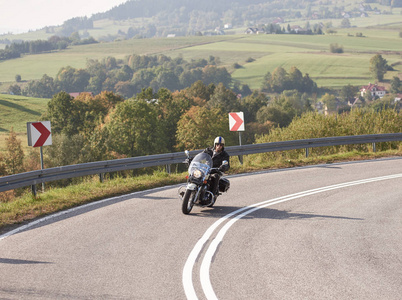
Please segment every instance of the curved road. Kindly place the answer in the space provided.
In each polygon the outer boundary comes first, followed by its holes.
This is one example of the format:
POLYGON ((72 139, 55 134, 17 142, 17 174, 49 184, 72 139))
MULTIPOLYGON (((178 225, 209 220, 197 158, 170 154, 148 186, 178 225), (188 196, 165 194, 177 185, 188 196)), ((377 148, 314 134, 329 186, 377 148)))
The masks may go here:
POLYGON ((333 164, 275 171, 232 177, 230 191, 220 197, 213 208, 194 207, 189 216, 181 214, 181 204, 177 197, 177 187, 170 187, 109 199, 47 218, 18 229, 12 234, 0 235, 0 299, 247 299, 401 299, 402 290, 402 158, 361 162, 333 164))

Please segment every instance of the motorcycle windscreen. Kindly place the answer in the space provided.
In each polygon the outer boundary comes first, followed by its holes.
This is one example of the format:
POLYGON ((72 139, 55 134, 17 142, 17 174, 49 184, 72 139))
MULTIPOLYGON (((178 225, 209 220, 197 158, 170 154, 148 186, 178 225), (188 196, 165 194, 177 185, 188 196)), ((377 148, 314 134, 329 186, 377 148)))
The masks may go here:
POLYGON ((199 170, 205 174, 207 174, 209 170, 212 166, 212 160, 211 156, 206 153, 202 152, 202 153, 197 154, 192 161, 190 165, 188 170, 189 174, 192 174, 194 169, 198 169, 199 170))

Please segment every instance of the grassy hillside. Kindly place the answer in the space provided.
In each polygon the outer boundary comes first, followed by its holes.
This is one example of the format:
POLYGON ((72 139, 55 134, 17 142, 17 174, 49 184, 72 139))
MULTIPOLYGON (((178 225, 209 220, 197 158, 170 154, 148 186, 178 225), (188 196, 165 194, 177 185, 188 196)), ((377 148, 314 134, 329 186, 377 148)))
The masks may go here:
MULTIPOLYGON (((21 75, 23 80, 39 79, 45 74, 54 77, 61 67, 70 66, 77 68, 85 68, 87 59, 100 59, 110 56, 121 58, 131 54, 146 54, 150 55, 163 54, 173 57, 182 56, 187 60, 203 58, 207 58, 211 55, 220 58, 222 65, 227 67, 232 73, 234 79, 250 85, 253 89, 260 88, 263 77, 268 71, 272 72, 276 67, 281 66, 288 70, 292 65, 298 67, 303 73, 307 73, 321 86, 339 87, 348 84, 362 85, 367 83, 371 80, 369 70, 369 60, 376 53, 382 53, 383 57, 391 64, 401 62, 402 41, 397 30, 377 28, 351 28, 340 31, 333 35, 310 36, 298 35, 247 35, 243 34, 209 37, 189 37, 138 39, 71 47, 66 51, 25 56, 19 59, 5 61, 0 63, 1 70, 0 77, 0 92, 6 92, 7 83, 13 82, 16 74, 21 75), (329 52, 329 47, 333 42, 343 46, 344 54, 333 54, 329 52), (242 64, 244 68, 235 70, 231 67, 235 63, 242 64), (254 63, 245 64, 246 60, 251 57, 255 59, 254 63), (355 37, 356 32, 363 33, 364 37, 355 37)), ((402 72, 402 66, 397 64, 395 73, 389 72, 386 77, 391 78, 402 72)))
POLYGON ((38 121, 42 113, 46 110, 48 99, 36 98, 32 98, 21 96, 16 96, 0 94, 0 152, 5 150, 6 140, 12 127, 22 142, 22 147, 27 147, 27 132, 26 123, 31 122, 38 121))

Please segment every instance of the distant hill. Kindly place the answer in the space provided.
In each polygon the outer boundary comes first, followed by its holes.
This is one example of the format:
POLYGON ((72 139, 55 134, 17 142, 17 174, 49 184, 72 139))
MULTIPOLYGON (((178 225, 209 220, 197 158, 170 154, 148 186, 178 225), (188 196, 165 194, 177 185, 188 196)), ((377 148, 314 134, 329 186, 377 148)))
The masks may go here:
POLYGON ((292 0, 213 0, 196 1, 192 0, 177 0, 173 1, 159 0, 132 0, 116 6, 106 12, 94 14, 91 18, 77 17, 66 21, 60 26, 49 26, 37 31, 19 35, 4 35, 0 40, 0 49, 14 41, 46 39, 54 35, 69 37, 78 31, 82 38, 94 37, 98 41, 111 41, 123 39, 195 35, 212 35, 233 33, 234 30, 244 30, 248 27, 255 29, 272 24, 285 28, 289 24, 294 25, 305 26, 308 22, 312 24, 323 23, 328 26, 338 27, 342 20, 347 19, 352 21, 344 23, 354 27, 357 20, 364 17, 370 21, 365 22, 365 26, 372 26, 377 24, 378 16, 382 15, 381 20, 387 15, 400 15, 399 0, 366 0, 360 1, 350 0, 334 1, 310 0, 306 1, 292 0))
POLYGON ((248 0, 239 0, 235 1, 231 0, 218 0, 220 1, 210 0, 197 1, 191 0, 177 0, 173 1, 157 0, 130 0, 104 13, 95 14, 92 18, 95 20, 103 19, 107 18, 115 20, 122 20, 134 18, 144 17, 144 18, 156 16, 161 13, 171 13, 177 11, 190 14, 192 11, 213 12, 221 14, 234 8, 238 8, 243 10, 250 6, 260 4, 269 4, 267 5, 282 3, 284 1, 248 0))

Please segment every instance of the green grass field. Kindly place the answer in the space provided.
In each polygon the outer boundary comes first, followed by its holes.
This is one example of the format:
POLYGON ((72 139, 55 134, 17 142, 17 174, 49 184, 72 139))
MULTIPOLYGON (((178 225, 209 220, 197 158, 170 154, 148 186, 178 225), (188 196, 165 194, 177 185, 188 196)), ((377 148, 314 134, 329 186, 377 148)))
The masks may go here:
POLYGON ((37 98, 32 98, 21 96, 16 96, 0 94, 0 152, 5 151, 6 140, 12 127, 15 133, 16 132, 18 137, 21 141, 23 147, 28 147, 26 122, 31 122, 38 121, 40 117, 45 111, 47 107, 47 103, 49 99, 37 98))
MULTIPOLYGON (((243 83, 249 84, 252 89, 259 88, 263 77, 267 71, 271 72, 280 65, 286 69, 295 66, 304 73, 308 73, 320 86, 338 87, 347 84, 365 84, 370 81, 369 66, 369 59, 377 53, 382 53, 383 57, 390 63, 401 62, 402 40, 399 36, 399 32, 395 26, 389 28, 353 28, 343 29, 332 35, 311 36, 299 35, 247 35, 243 34, 208 37, 182 37, 170 38, 138 39, 71 47, 65 51, 25 56, 19 59, 5 61, 0 63, 0 82, 9 84, 14 81, 15 75, 20 74, 23 80, 39 79, 45 74, 54 77, 62 67, 71 66, 77 68, 85 68, 87 59, 100 59, 112 56, 121 59, 131 54, 141 54, 152 55, 163 54, 173 57, 181 56, 187 60, 203 58, 207 58, 211 55, 220 58, 222 65, 228 68, 234 79, 243 83), (340 55, 335 55, 329 52, 329 46, 334 43, 343 46, 344 53, 340 55), (234 70, 232 66, 235 62, 244 65, 243 69, 234 70), (244 62, 251 57, 257 60, 250 64, 244 62), (356 32, 363 33, 364 37, 355 37, 356 32)), ((4 84, 0 86, 0 92, 5 92, 8 85, 4 84)), ((402 71, 397 69, 397 73, 402 71)))

